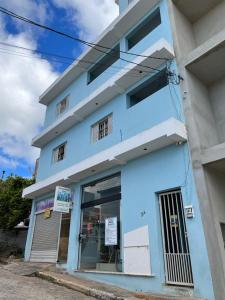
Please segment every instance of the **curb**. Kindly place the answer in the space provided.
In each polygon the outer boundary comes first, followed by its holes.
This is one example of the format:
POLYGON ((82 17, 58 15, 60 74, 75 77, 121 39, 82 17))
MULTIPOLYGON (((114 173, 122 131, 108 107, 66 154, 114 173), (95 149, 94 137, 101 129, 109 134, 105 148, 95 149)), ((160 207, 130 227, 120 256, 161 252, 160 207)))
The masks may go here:
POLYGON ((35 275, 36 276, 40 278, 62 286, 66 287, 75 291, 85 294, 85 295, 94 297, 101 300, 130 300, 133 298, 126 298, 117 296, 111 293, 105 292, 101 290, 98 290, 93 288, 87 287, 83 285, 77 284, 71 281, 66 280, 57 278, 58 277, 51 274, 47 274, 49 273, 38 271, 40 272, 36 272, 35 275))

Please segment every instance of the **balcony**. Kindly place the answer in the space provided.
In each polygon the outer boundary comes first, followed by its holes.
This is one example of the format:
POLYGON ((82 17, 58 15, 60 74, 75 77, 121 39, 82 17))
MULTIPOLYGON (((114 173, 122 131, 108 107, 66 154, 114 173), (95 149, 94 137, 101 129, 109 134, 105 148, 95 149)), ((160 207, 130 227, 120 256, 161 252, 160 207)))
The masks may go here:
POLYGON ((221 0, 177 0, 173 0, 174 3, 179 9, 186 17, 190 22, 190 23, 194 23, 199 19, 205 15, 212 9, 217 5, 221 3, 221 0))
POLYGON ((202 164, 206 166, 211 166, 217 170, 223 172, 225 172, 225 143, 223 143, 209 148, 203 151, 202 156, 202 164))
POLYGON ((186 68, 192 72, 201 82, 207 86, 225 77, 225 68, 223 63, 225 60, 225 29, 224 29, 190 53, 185 62, 186 68))
POLYGON ((30 186, 23 191, 23 197, 32 199, 54 191, 57 185, 67 185, 73 182, 77 182, 89 176, 106 170, 116 166, 125 164, 129 161, 165 147, 176 143, 183 142, 187 140, 185 125, 181 122, 173 118, 171 118, 163 122, 134 136, 115 145, 74 165, 44 180, 30 186))
MULTIPOLYGON (((103 32, 95 43, 101 45, 107 45, 107 47, 111 48, 132 28, 145 16, 147 12, 154 8, 161 0, 142 1, 134 0, 124 12, 103 32)), ((58 95, 63 91, 77 78, 85 71, 86 71, 93 65, 91 62, 96 61, 102 56, 102 52, 96 51, 96 48, 89 48, 86 52, 79 57, 79 61, 75 62, 40 96, 40 103, 47 105, 58 95), (81 60, 89 61, 91 63, 86 63, 81 60)))
MULTIPOLYGON (((86 117, 117 96, 124 93, 128 88, 135 84, 146 76, 146 68, 130 63, 127 67, 116 74, 90 95, 79 103, 55 122, 44 130, 32 140, 32 145, 36 147, 42 147, 58 135, 61 134, 77 123, 81 121, 86 117), (135 70, 138 74, 138 76, 131 76, 135 70), (138 71, 143 70, 142 74, 138 71)), ((147 57, 137 57, 133 62, 158 69, 164 61, 152 58, 150 56, 161 58, 171 59, 174 58, 174 52, 172 48, 165 39, 161 39, 150 47, 142 54, 147 57)))

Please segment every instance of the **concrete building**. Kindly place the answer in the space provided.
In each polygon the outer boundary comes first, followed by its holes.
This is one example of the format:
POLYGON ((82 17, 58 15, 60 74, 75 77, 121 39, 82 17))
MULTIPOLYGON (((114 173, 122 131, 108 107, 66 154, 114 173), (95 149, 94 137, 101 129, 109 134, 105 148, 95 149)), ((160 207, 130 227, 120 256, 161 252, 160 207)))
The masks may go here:
POLYGON ((119 0, 120 15, 102 34, 96 42, 100 47, 91 47, 70 67, 49 88, 40 98, 40 103, 47 106, 44 129, 31 143, 41 149, 36 183, 24 190, 24 197, 33 199, 32 211, 25 254, 25 260, 55 262, 72 274, 124 287, 133 290, 175 295, 193 296, 211 300, 224 300, 223 243, 221 231, 224 227, 223 212, 223 165, 218 161, 223 159, 224 114, 222 97, 223 87, 223 39, 222 22, 216 22, 223 13, 224 1, 195 1, 139 0, 119 0), (55 189, 59 186, 72 190, 72 205, 69 213, 61 213, 54 210, 55 189))
POLYGON ((177 61, 180 72, 184 79, 181 88, 183 96, 183 101, 184 111, 188 133, 192 162, 192 166, 200 205, 200 209, 204 227, 210 265, 216 299, 225 299, 225 254, 224 250, 225 234, 225 184, 225 97, 225 18, 225 1, 221 0, 187 1, 169 1, 170 9, 171 23, 174 33, 174 42, 177 61))

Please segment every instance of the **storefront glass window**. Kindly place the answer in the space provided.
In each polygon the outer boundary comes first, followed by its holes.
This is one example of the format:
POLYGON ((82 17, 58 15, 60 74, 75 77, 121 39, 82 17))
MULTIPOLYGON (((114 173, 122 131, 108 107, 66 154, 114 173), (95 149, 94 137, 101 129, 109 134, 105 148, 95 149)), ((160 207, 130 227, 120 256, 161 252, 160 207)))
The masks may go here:
POLYGON ((87 270, 94 270, 116 272, 121 271, 120 235, 120 197, 121 199, 120 175, 115 176, 89 185, 83 188, 83 201, 81 206, 82 212, 82 221, 80 237, 80 268, 87 270))

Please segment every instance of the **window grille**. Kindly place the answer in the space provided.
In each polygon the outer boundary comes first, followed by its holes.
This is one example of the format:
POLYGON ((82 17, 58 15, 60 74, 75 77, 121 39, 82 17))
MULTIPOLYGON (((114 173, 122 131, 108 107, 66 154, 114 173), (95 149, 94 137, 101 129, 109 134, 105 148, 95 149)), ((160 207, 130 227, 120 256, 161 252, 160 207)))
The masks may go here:
POLYGON ((68 105, 68 98, 64 98, 62 101, 57 104, 57 115, 59 115, 63 113, 66 109, 68 105))
POLYGON ((111 134, 112 130, 112 115, 110 115, 105 118, 101 120, 92 126, 92 140, 93 142, 97 142, 97 141, 102 139, 110 134, 111 134))
POLYGON ((53 150, 53 162, 57 162, 63 160, 65 156, 65 149, 66 143, 65 143, 61 145, 57 147, 57 148, 53 150))

